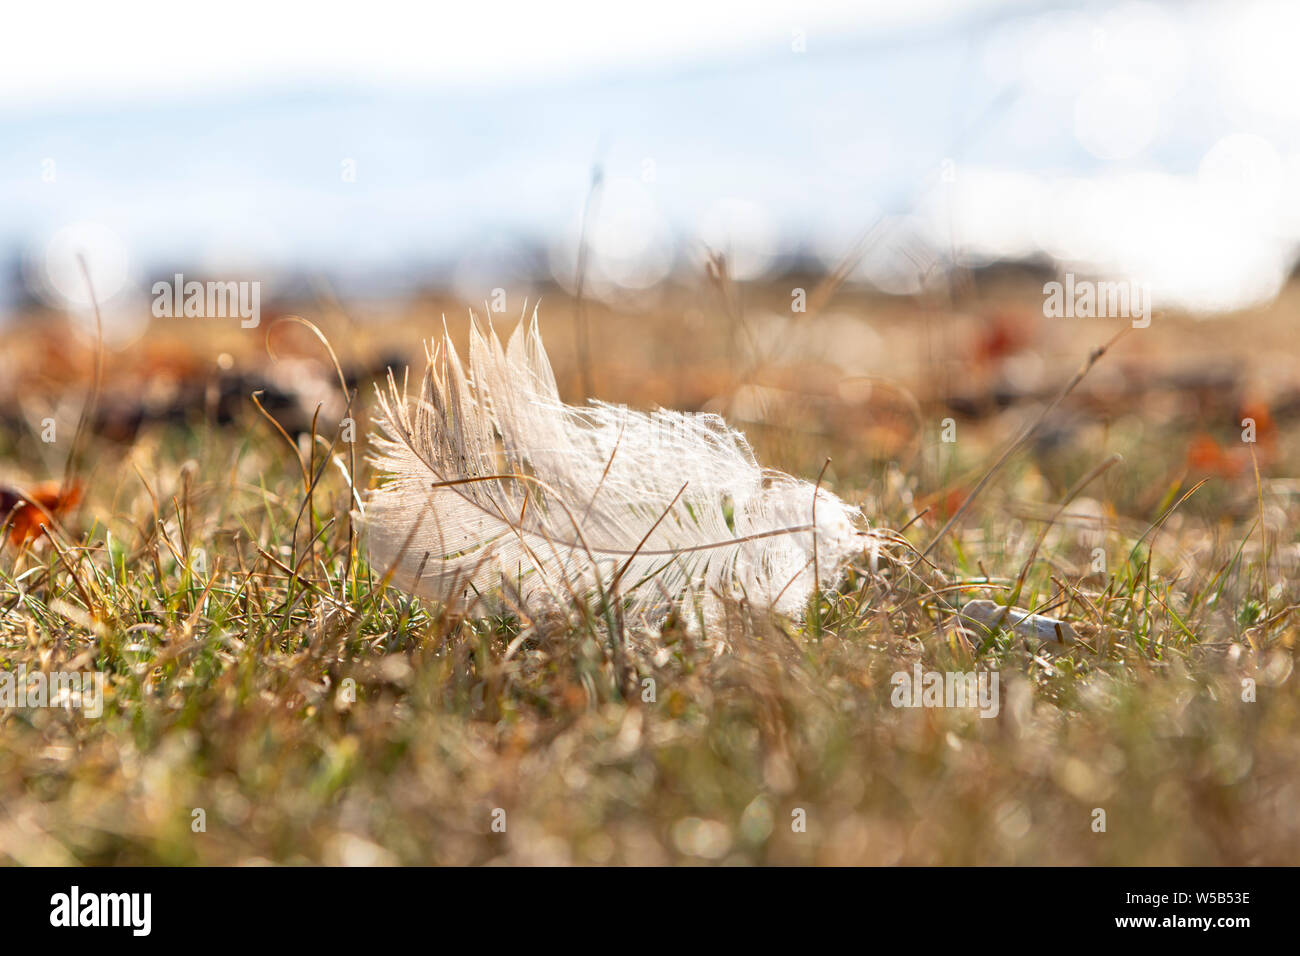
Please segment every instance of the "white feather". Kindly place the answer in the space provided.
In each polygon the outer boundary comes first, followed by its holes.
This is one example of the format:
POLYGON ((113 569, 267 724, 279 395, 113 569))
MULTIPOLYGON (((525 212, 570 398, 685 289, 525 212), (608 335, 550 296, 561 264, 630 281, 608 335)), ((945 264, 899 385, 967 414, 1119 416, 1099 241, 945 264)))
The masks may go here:
POLYGON ((736 597, 798 617, 817 581, 832 585, 865 539, 853 524, 860 513, 829 492, 784 474, 760 469, 745 438, 716 415, 660 411, 644 413, 598 402, 580 408, 562 404, 535 318, 516 329, 505 348, 493 330, 471 322, 468 374, 447 334, 428 351, 428 366, 414 402, 392 378, 379 396, 381 411, 371 462, 387 477, 368 497, 363 518, 372 566, 412 594, 486 610, 483 600, 496 593, 526 605, 562 606, 597 594, 616 595, 629 612, 656 617, 684 599, 699 600, 708 620, 718 610, 720 597, 736 597))

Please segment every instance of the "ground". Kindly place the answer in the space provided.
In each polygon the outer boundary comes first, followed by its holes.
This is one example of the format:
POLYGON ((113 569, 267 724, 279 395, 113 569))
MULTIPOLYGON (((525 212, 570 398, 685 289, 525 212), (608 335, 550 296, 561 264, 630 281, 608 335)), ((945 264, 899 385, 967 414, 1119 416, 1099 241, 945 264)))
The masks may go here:
MULTIPOLYGON (((403 303, 294 302, 281 308, 312 320, 333 345, 357 395, 350 412, 322 344, 302 325, 266 319, 258 330, 167 319, 125 349, 107 349, 96 415, 79 438, 76 420, 93 381, 93 337, 58 316, 34 311, 6 331, 0 483, 26 492, 62 479, 70 452, 78 495, 48 498, 59 524, 28 521, 0 550, 0 664, 10 670, 104 673, 103 716, 57 707, 0 709, 0 859, 17 863, 421 863, 1220 864, 1293 863, 1300 854, 1300 693, 1293 675, 1300 554, 1300 345, 1294 335, 1295 289, 1264 310, 1207 320, 1166 313, 1118 338, 1057 407, 1048 407, 1125 319, 1044 319, 1040 283, 1013 273, 906 300, 841 289, 793 313, 791 290, 813 279, 746 287, 684 281, 635 304, 584 304, 587 382, 607 401, 719 411, 750 436, 761 462, 816 480, 857 504, 888 540, 878 555, 864 553, 798 623, 737 606, 727 625, 701 637, 682 627, 616 629, 577 609, 564 619, 463 621, 383 585, 348 520, 352 499, 375 481, 363 460, 373 373, 394 359, 421 361, 419 342, 447 324, 463 340, 465 305, 433 294, 403 303), (1008 599, 1070 622, 1081 640, 1067 649, 956 629, 952 608, 973 598, 1008 599), (893 706, 893 676, 923 671, 986 671, 999 676, 1000 710, 893 706), (346 417, 356 420, 356 444, 339 440, 346 417)), ((542 329, 570 401, 583 389, 573 302, 553 289, 541 298, 542 329)))

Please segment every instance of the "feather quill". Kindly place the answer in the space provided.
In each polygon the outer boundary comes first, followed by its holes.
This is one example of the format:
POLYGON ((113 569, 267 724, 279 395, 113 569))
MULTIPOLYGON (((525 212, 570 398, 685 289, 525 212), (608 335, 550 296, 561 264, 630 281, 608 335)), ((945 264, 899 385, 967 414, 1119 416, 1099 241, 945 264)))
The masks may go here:
POLYGON ((707 619, 717 616, 726 598, 739 598, 797 618, 817 583, 833 584, 865 539, 855 526, 859 512, 823 488, 759 466, 746 439, 716 415, 662 410, 645 413, 597 401, 578 408, 562 403, 534 314, 502 344, 494 329, 471 320, 468 365, 463 364, 445 329, 441 341, 428 346, 426 371, 414 397, 389 374, 388 389, 381 389, 371 463, 386 477, 369 494, 360 517, 373 565, 413 595, 468 605, 469 614, 487 612, 494 596, 528 607, 558 607, 601 595, 621 601, 626 611, 653 620, 687 600, 707 619))

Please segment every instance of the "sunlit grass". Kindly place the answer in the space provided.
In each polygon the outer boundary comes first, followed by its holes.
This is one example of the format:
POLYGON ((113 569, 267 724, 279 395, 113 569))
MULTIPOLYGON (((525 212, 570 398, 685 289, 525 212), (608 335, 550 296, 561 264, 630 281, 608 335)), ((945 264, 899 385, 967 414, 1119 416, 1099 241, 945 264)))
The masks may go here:
MULTIPOLYGON (((0 712, 0 857, 18 863, 402 862, 1075 863, 1293 863, 1300 848, 1300 705, 1293 676, 1297 489, 1266 475, 1197 484, 1183 457, 1191 432, 1184 423, 1160 424, 1138 403, 1104 428, 1083 427, 1064 445, 1022 449, 923 563, 915 559, 947 515, 946 491, 976 482, 1025 417, 959 424, 962 438, 947 448, 936 438, 943 405, 921 395, 918 449, 907 469, 838 432, 821 405, 790 410, 778 427, 750 429, 762 459, 813 477, 831 448, 836 492, 861 502, 876 529, 905 528, 904 538, 860 559, 799 625, 736 606, 726 626, 703 635, 675 620, 654 634, 591 606, 557 619, 464 621, 382 585, 384 569, 369 567, 348 522, 351 490, 328 450, 335 435, 298 443, 303 464, 255 409, 229 428, 196 422, 147 431, 131 449, 93 444, 82 520, 46 543, 0 552, 0 654, 7 669, 103 670, 109 690, 101 719, 52 708, 0 712), (970 710, 893 708, 890 676, 919 662, 928 670, 996 669, 1001 679, 1001 712, 987 721, 970 710), (952 610, 971 598, 1007 599, 1074 623, 1082 641, 1066 650, 1027 646, 1016 634, 957 631, 952 610), (1116 452, 1124 462, 1103 472, 1051 523, 1064 491, 1116 452), (1259 532, 1260 499, 1271 530, 1267 563, 1259 532), (306 494, 302 470, 320 479, 306 494)), ((17 441, 3 453, 33 474, 42 462, 17 441)))

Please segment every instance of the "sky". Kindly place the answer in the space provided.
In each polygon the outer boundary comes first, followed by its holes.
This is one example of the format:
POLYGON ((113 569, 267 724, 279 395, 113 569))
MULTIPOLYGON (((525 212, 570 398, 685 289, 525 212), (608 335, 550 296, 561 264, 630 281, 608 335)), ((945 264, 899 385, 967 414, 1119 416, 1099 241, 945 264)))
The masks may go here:
POLYGON ((228 0, 211 5, 159 1, 115 3, 44 1, 6 6, 6 31, 0 35, 0 100, 21 106, 141 97, 169 98, 283 82, 367 81, 401 88, 506 85, 679 60, 711 60, 788 44, 796 29, 824 37, 843 31, 881 32, 945 21, 961 15, 1016 5, 988 0, 910 0, 904 3, 855 0, 667 0, 628 4, 594 0, 564 0, 554 3, 515 2, 421 3, 410 0, 323 0, 307 3, 270 3, 265 0, 228 0))
POLYGON ((0 266, 0 308, 15 308, 25 290, 59 306, 83 304, 77 252, 90 258, 98 294, 120 313, 134 312, 152 282, 181 269, 284 285, 305 271, 326 274, 344 290, 390 294, 423 282, 449 282, 472 303, 503 286, 527 295, 542 278, 572 283, 579 230, 588 214, 592 292, 609 297, 636 295, 674 270, 697 268, 706 249, 724 250, 741 278, 758 278, 795 256, 833 264, 867 231, 874 237, 855 278, 894 293, 917 292, 931 266, 1048 254, 1065 270, 1148 284, 1154 303, 1214 312, 1269 300, 1291 272, 1300 232, 1299 4, 1280 2, 906 2, 555 4, 232 3, 210 8, 176 4, 23 4, 8 11, 0 49, 0 266), (596 165, 602 184, 587 202, 596 165))

